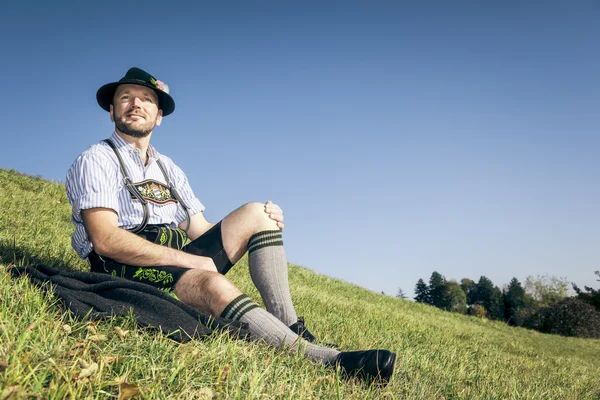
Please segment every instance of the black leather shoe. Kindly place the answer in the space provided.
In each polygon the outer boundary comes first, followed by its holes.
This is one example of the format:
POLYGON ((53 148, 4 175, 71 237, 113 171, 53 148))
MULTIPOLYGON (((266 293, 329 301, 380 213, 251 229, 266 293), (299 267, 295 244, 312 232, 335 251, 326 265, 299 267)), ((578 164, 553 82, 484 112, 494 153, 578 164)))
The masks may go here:
POLYGON ((295 333, 299 335, 305 340, 309 342, 314 343, 316 340, 315 336, 311 334, 305 326, 304 321, 302 317, 299 317, 297 322, 290 326, 289 328, 295 333))
POLYGON ((338 355, 335 363, 339 365, 347 376, 354 376, 369 381, 380 381, 386 385, 393 373, 396 358, 396 354, 387 350, 368 350, 364 351, 343 352, 338 355))
MULTIPOLYGON (((297 322, 289 327, 293 332, 301 336, 305 340, 312 343, 316 342, 316 337, 310 333, 304 324, 304 321, 302 317, 299 317, 297 322)), ((337 349, 340 347, 336 344, 324 343, 316 343, 318 345, 337 349)))

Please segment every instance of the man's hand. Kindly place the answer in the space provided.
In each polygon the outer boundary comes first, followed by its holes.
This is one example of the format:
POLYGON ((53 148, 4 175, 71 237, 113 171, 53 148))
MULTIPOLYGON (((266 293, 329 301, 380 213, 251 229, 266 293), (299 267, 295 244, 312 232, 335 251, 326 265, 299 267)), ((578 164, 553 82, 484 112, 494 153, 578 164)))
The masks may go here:
POLYGON ((264 210, 269 216, 269 218, 275 221, 276 221, 277 225, 279 229, 283 230, 284 226, 283 221, 284 218, 282 209, 277 205, 273 203, 270 200, 265 203, 264 210))
POLYGON ((201 256, 190 255, 188 268, 192 268, 215 272, 218 272, 216 267, 212 258, 201 256))

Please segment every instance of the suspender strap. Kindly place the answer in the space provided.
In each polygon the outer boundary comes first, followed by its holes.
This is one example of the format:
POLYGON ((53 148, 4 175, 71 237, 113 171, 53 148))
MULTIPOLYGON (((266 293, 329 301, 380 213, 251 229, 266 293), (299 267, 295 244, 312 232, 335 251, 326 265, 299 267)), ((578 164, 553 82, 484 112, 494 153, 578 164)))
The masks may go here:
POLYGON ((180 203, 184 210, 186 214, 186 227, 182 230, 187 231, 190 226, 191 221, 190 216, 189 207, 183 200, 179 195, 175 187, 171 182, 161 161, 157 157, 157 164, 165 178, 166 182, 173 197, 176 201, 180 203))
POLYGON ((107 140, 102 140, 110 146, 116 155, 119 162, 121 172, 124 177, 124 183, 128 190, 133 196, 139 200, 143 207, 144 215, 141 223, 137 227, 125 229, 134 233, 138 233, 144 230, 147 224, 149 217, 149 209, 148 202, 134 185, 128 174, 123 161, 115 145, 110 139, 105 139, 107 140))

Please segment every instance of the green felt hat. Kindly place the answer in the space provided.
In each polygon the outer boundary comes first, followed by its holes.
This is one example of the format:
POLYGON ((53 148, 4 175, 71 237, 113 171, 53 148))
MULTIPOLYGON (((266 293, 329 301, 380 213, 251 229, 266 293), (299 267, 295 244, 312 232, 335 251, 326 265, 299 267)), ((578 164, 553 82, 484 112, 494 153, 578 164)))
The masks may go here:
POLYGON ((97 91, 96 96, 98 103, 104 110, 109 111, 112 103, 115 92, 118 86, 122 84, 135 84, 148 87, 154 90, 158 97, 159 107, 163 112, 163 116, 167 116, 173 112, 175 108, 175 102, 168 92, 168 86, 161 82, 145 71, 137 67, 133 67, 128 70, 125 76, 118 81, 104 85, 97 91))

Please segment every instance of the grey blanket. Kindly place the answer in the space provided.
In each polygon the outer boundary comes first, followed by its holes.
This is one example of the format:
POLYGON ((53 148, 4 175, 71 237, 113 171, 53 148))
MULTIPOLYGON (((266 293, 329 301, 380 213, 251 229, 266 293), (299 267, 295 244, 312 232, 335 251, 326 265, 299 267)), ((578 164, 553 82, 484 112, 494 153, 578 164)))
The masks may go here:
POLYGON ((248 338, 249 334, 247 324, 231 321, 201 313, 166 293, 146 284, 135 282, 105 274, 90 272, 69 272, 42 265, 15 267, 10 270, 13 277, 24 275, 33 283, 46 291, 51 290, 79 320, 96 320, 109 317, 134 315, 136 321, 142 328, 153 328, 159 330, 170 338, 179 342, 186 342, 194 338, 201 338, 211 334, 214 330, 227 330, 240 338, 248 338))

